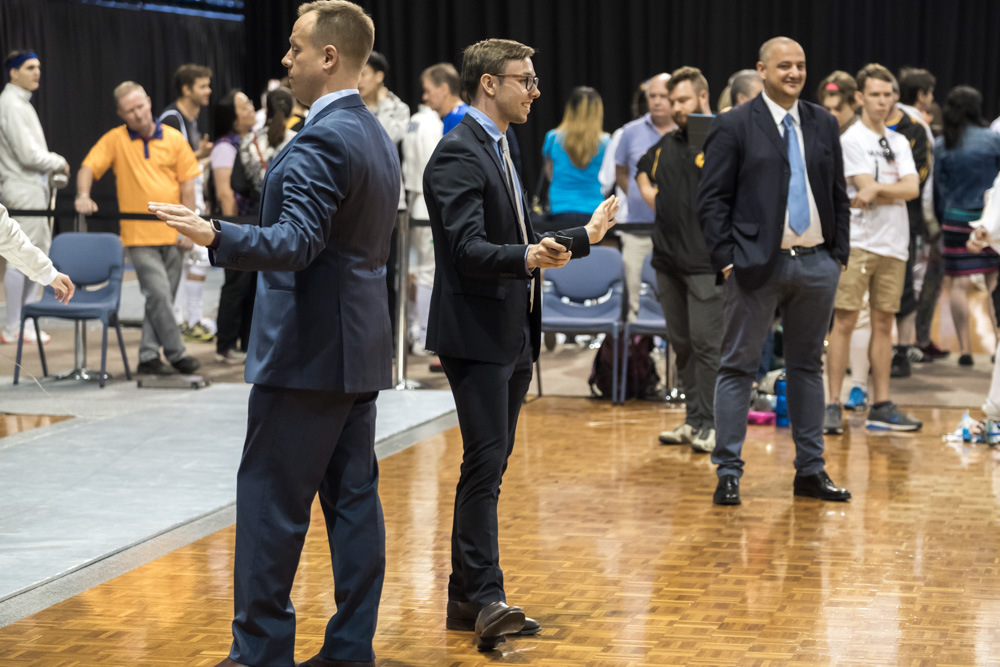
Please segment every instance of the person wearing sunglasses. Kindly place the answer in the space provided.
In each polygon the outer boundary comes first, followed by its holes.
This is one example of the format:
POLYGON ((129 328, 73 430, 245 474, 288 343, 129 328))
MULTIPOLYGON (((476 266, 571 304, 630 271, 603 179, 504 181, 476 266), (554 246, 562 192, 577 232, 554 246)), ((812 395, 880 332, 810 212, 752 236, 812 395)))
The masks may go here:
POLYGON ((827 366, 829 398, 824 420, 824 434, 843 433, 841 394, 847 364, 850 341, 867 291, 869 297, 872 333, 869 347, 873 399, 866 421, 867 428, 911 432, 921 428, 922 423, 901 412, 889 398, 889 383, 892 358, 892 325, 900 306, 909 251, 909 218, 905 202, 919 197, 919 180, 909 143, 905 136, 885 127, 884 123, 895 103, 894 78, 889 70, 879 64, 868 64, 856 76, 858 88, 856 98, 861 109, 861 120, 849 128, 841 137, 845 176, 851 201, 850 244, 851 249, 847 268, 840 278, 835 301, 834 322, 827 353, 827 366))

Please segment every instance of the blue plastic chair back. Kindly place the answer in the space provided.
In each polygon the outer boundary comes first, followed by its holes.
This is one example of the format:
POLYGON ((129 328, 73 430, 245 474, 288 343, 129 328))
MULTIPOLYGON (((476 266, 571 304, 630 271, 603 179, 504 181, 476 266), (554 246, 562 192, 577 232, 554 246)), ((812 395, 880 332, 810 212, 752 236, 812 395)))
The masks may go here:
POLYGON ((621 253, 613 248, 597 246, 591 248, 590 254, 586 257, 572 260, 564 267, 557 269, 548 269, 545 273, 545 280, 552 283, 553 291, 560 296, 578 303, 599 298, 607 294, 617 283, 621 283, 623 276, 623 263, 621 253))
POLYGON ((108 282, 120 287, 124 269, 123 247, 119 236, 111 233, 73 233, 58 234, 53 240, 49 256, 56 268, 69 276, 78 288, 108 282))

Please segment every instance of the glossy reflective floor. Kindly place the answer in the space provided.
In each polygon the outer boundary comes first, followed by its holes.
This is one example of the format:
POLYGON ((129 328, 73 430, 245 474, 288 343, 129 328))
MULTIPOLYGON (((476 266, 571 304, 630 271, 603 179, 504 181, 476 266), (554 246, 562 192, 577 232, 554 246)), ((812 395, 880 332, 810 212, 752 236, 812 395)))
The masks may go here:
MULTIPOLYGON (((476 653, 471 635, 443 629, 452 505, 462 444, 455 428, 382 461, 381 491, 387 523, 388 565, 376 645, 379 665, 478 665, 490 663, 569 665, 1000 665, 1000 449, 942 442, 940 434, 954 427, 960 410, 918 410, 927 425, 918 436, 866 433, 858 415, 847 434, 827 439, 827 468, 835 481, 849 487, 855 496, 848 505, 792 498, 793 452, 787 430, 751 426, 741 507, 721 508, 710 504, 716 474, 707 456, 655 443, 657 432, 681 423, 680 413, 635 401, 620 409, 582 399, 545 398, 526 405, 501 498, 501 554, 509 600, 540 620, 544 629, 538 637, 513 639, 492 655, 476 653)), ((0 663, 7 665, 215 665, 229 649, 233 528, 229 528, 0 630, 0 663)), ((292 597, 298 613, 298 659, 317 652, 327 617, 335 610, 327 549, 318 506, 292 597)))

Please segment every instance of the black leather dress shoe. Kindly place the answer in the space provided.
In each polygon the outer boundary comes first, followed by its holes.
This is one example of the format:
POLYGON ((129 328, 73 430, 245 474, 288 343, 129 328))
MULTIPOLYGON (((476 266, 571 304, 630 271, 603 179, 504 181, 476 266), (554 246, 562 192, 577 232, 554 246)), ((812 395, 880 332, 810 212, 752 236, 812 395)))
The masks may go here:
POLYGON ((821 471, 815 474, 806 476, 800 475, 795 476, 793 485, 794 495, 799 496, 816 498, 829 501, 846 501, 851 498, 851 494, 848 490, 836 487, 825 471, 821 471))
MULTIPOLYGON (((478 615, 479 607, 474 603, 470 602, 448 601, 447 608, 446 628, 452 630, 474 632, 476 619, 478 615)), ((541 629, 539 622, 534 619, 526 617, 523 628, 518 632, 512 634, 519 636, 527 636, 537 634, 541 629)))
POLYGON ((505 635, 515 634, 523 629, 525 618, 523 611, 517 607, 511 607, 500 601, 496 601, 482 608, 478 613, 475 624, 477 647, 480 651, 488 651, 494 649, 496 645, 504 641, 505 635))
POLYGON ((231 658, 227 657, 214 667, 247 667, 240 663, 233 661, 231 658))
POLYGON ((713 497, 713 503, 717 505, 741 505, 739 486, 739 478, 734 475, 723 475, 719 477, 718 484, 713 497))
POLYGON ((349 661, 330 659, 324 658, 318 654, 304 662, 296 662, 296 667, 375 667, 375 661, 349 661))

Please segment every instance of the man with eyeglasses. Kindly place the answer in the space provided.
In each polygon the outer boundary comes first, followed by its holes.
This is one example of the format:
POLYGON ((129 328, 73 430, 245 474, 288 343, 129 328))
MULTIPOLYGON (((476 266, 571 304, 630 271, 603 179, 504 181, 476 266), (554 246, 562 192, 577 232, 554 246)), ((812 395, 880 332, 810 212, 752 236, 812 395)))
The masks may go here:
POLYGON ((834 321, 827 353, 829 399, 824 418, 824 434, 843 433, 841 394, 847 364, 850 341, 866 291, 869 295, 872 333, 869 349, 872 377, 872 401, 866 422, 869 429, 912 431, 920 429, 923 423, 903 413, 889 399, 889 386, 892 357, 892 325, 901 303, 908 257, 910 228, 906 202, 919 197, 919 181, 908 139, 884 125, 895 104, 894 79, 890 71, 879 64, 868 64, 856 76, 858 88, 856 98, 861 108, 861 122, 855 124, 841 136, 845 175, 851 200, 850 255, 847 269, 841 276, 836 295, 834 321))
POLYGON ((451 543, 452 569, 448 584, 447 629, 474 631, 480 650, 491 650, 508 635, 537 633, 541 626, 517 607, 507 605, 499 559, 497 507, 501 481, 513 448, 517 421, 540 347, 541 302, 540 269, 562 267, 572 258, 588 256, 591 244, 599 243, 613 223, 618 208, 615 196, 599 205, 587 225, 563 231, 563 245, 550 236, 540 237, 533 232, 526 202, 527 195, 516 172, 506 134, 510 124, 525 123, 533 101, 541 95, 532 63, 533 49, 512 40, 490 39, 468 46, 463 55, 461 86, 471 105, 463 120, 441 140, 425 168, 423 190, 433 236, 436 267, 425 346, 438 354, 453 393, 463 442, 463 459, 456 494, 451 543))

